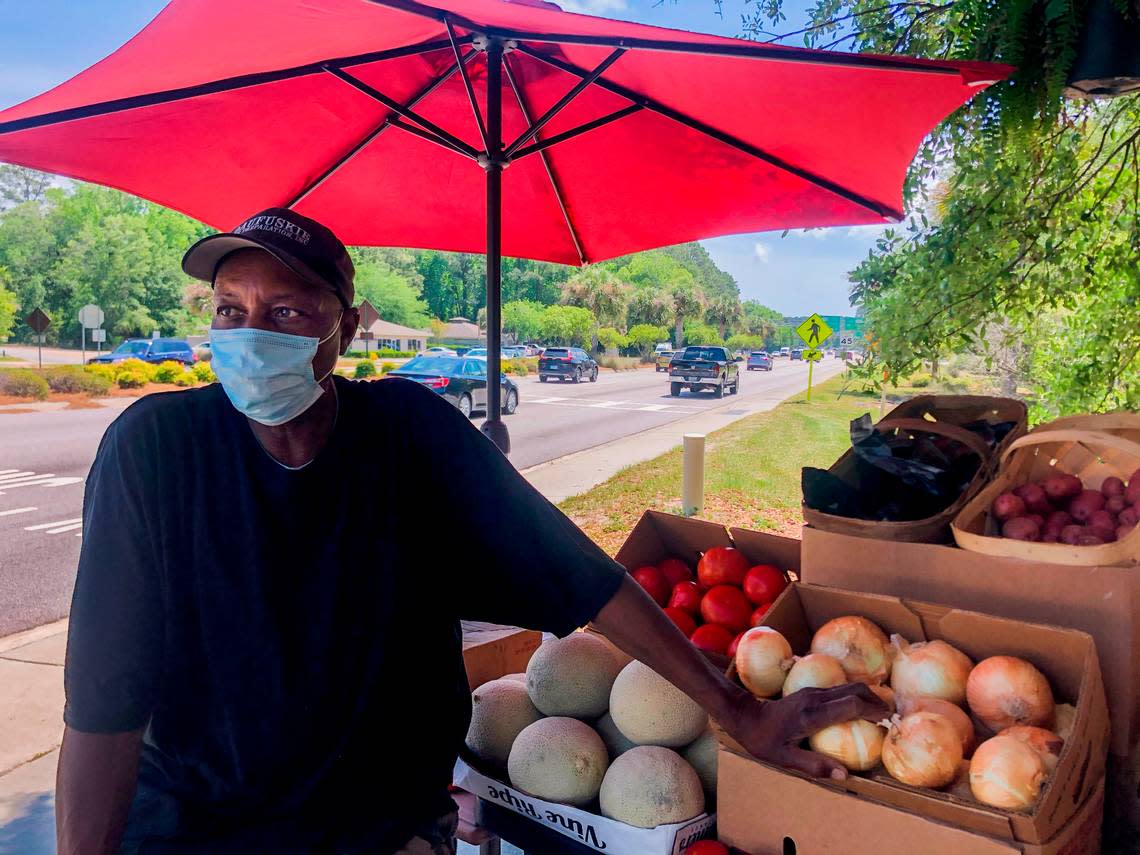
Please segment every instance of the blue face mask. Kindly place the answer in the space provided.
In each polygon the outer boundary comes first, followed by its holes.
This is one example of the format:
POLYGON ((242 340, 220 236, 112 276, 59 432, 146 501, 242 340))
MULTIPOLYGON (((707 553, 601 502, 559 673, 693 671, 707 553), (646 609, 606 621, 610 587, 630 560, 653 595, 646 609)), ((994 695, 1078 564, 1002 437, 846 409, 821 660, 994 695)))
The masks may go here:
POLYGON ((313 361, 320 346, 338 334, 341 322, 339 316, 332 332, 322 339, 251 328, 227 329, 211 329, 210 336, 212 356, 210 364, 229 399, 235 408, 251 419, 266 426, 277 426, 292 420, 308 410, 325 392, 320 384, 332 373, 332 369, 318 380, 314 375, 313 361))

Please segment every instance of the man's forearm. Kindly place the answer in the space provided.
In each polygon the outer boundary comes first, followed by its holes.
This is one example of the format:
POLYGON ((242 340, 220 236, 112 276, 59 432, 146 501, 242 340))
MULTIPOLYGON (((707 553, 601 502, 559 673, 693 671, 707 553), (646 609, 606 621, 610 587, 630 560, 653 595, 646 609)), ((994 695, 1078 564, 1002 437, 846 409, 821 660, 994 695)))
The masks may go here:
POLYGON ((618 591, 595 618, 593 624, 623 651, 644 663, 690 696, 709 712, 722 726, 731 727, 733 717, 742 700, 752 698, 745 690, 733 684, 696 648, 632 578, 627 575, 618 591))
POLYGON ((56 793, 56 826, 58 855, 111 855, 118 852, 137 781, 138 762, 142 738, 142 730, 113 734, 93 734, 76 731, 69 727, 65 729, 57 772, 56 793))

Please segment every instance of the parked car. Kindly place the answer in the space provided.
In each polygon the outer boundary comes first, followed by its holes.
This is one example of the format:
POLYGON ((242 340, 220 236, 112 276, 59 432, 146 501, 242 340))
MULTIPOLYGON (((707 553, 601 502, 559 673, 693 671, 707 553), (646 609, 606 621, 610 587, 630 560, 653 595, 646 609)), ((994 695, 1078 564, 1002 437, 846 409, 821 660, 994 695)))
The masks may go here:
POLYGON ((532 343, 526 343, 522 346, 524 349, 526 357, 536 357, 541 356, 543 349, 539 344, 530 342, 532 343))
MULTIPOLYGON (((388 377, 401 377, 418 382, 450 401, 469 419, 476 411, 486 412, 487 404, 487 365, 485 360, 474 357, 421 356, 413 359, 389 373, 388 377)), ((516 411, 519 403, 518 386, 504 374, 501 378, 502 414, 509 415, 516 411)))
POLYGON ((455 350, 440 346, 434 346, 426 349, 420 356, 456 357, 459 355, 455 350))
POLYGON ((539 360, 539 380, 544 383, 553 377, 562 381, 569 380, 578 384, 583 378, 595 383, 598 378, 599 368, 597 362, 582 348, 547 347, 539 360))
POLYGON ((89 359, 87 364, 111 364, 130 359, 138 359, 150 363, 159 363, 167 361, 176 361, 189 366, 199 359, 187 341, 182 339, 159 338, 157 339, 127 339, 112 351, 89 359))
POLYGON ((746 367, 748 371, 755 370, 762 370, 771 371, 773 367, 772 357, 767 351, 751 351, 748 355, 746 363, 746 367))
POLYGON ((785 358, 790 357, 791 353, 791 347, 781 347, 779 353, 780 356, 785 358))
POLYGON ((791 360, 803 360, 803 348, 796 348, 791 351, 791 360))
POLYGON ((198 361, 209 362, 212 358, 211 342, 206 340, 193 347, 193 352, 198 361))
POLYGON ((668 371, 670 362, 675 355, 675 351, 662 351, 656 354, 655 369, 657 372, 668 371))
POLYGON ((660 342, 655 345, 655 355, 667 351, 673 351, 673 345, 669 342, 660 342))
POLYGON ((529 355, 526 348, 520 345, 505 346, 502 349, 503 358, 524 358, 529 355))
POLYGON ((677 397, 686 386, 694 393, 709 387, 717 398, 726 393, 737 394, 739 390, 739 369, 740 357, 731 357, 723 346, 688 346, 671 360, 669 372, 671 396, 677 397))

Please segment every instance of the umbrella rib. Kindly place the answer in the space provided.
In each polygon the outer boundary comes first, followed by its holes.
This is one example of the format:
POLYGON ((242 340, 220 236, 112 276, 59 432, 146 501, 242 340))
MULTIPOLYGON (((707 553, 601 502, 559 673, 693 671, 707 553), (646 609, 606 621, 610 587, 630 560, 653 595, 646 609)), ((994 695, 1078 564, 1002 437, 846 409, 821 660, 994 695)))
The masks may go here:
POLYGON ((508 159, 527 142, 531 139, 556 115, 560 112, 575 98, 590 85, 600 78, 603 73, 626 52, 625 49, 619 48, 610 53, 596 68, 583 78, 537 120, 532 122, 528 119, 530 126, 504 150, 504 157, 508 159))
POLYGON ((366 95, 381 103, 399 115, 415 123, 436 137, 449 148, 473 158, 477 157, 478 151, 454 135, 368 84, 337 67, 329 65, 325 67, 325 71, 366 95))
POLYGON ((449 20, 445 19, 445 23, 449 37, 470 103, 486 153, 490 157, 490 146, 488 140, 487 131, 465 63, 460 61, 460 53, 453 26, 449 20))
MULTIPOLYGON (((537 150, 550 183, 570 236, 582 265, 586 264, 588 260, 586 256, 580 239, 569 213, 562 190, 546 153, 541 150, 537 150)), ((503 66, 508 80, 518 102, 520 110, 525 121, 530 124, 531 120, 529 111, 513 72, 509 58, 504 57, 503 66)))
MULTIPOLYGON (((313 181, 307 184, 302 190, 282 207, 293 208, 306 198, 392 125, 395 119, 394 115, 389 115, 372 131, 359 141, 313 181)), ((407 102, 407 107, 413 107, 433 92, 454 74, 457 67, 462 68, 476 55, 476 50, 462 56, 457 56, 457 62, 434 79, 407 102)))
MULTIPOLYGON (((217 94, 320 73, 330 66, 341 68, 426 53, 449 48, 451 44, 447 40, 429 42, 392 49, 336 58, 278 70, 251 73, 189 86, 115 99, 56 111, 0 123, 0 135, 77 120, 112 114, 138 108, 176 102, 206 95, 217 94)), ((474 37, 466 36, 459 40, 461 44, 469 44, 474 37)))
MULTIPOLYGON (((903 213, 830 180, 795 165, 748 142, 711 126, 706 123, 616 83, 600 79, 594 81, 594 85, 703 134, 728 146, 765 162, 885 218, 896 221, 903 219, 903 213)), ((581 77, 587 76, 589 72, 573 64, 550 56, 519 43, 517 51, 568 73, 581 77)))
POLYGON ((632 104, 625 107, 573 128, 520 149, 513 154, 512 162, 559 144, 568 140, 645 109, 641 104, 632 104))

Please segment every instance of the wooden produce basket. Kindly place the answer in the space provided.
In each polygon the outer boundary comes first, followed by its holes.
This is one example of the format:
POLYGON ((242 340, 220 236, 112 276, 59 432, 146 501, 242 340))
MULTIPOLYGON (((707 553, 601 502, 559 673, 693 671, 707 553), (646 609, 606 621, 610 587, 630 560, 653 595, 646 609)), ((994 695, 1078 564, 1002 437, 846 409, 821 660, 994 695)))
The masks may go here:
POLYGON ((1117 413, 1100 416, 1079 416, 1062 419, 1039 427, 1013 442, 1002 455, 1000 471, 996 478, 965 505, 954 521, 952 529, 958 547, 985 554, 1073 566, 1126 565, 1140 563, 1140 525, 1121 540, 1101 545, 1088 546, 1020 541, 999 537, 999 522, 991 516, 990 509, 996 496, 1029 482, 1042 480, 1057 472, 1077 475, 1088 488, 1097 489, 1110 475, 1126 480, 1140 468, 1140 414, 1117 413))
MULTIPOLYGON (((981 457, 981 464, 973 479, 957 500, 935 515, 919 520, 895 521, 868 520, 831 514, 802 505, 804 520, 814 528, 835 533, 893 541, 935 543, 949 542, 951 538, 950 525, 969 499, 994 475, 1000 456, 1016 438, 1026 433, 1027 407, 1019 400, 990 396, 922 395, 900 404, 874 426, 879 431, 923 432, 948 437, 964 444, 981 457), (1015 426, 994 449, 989 449, 978 435, 966 430, 961 426, 983 420, 995 424, 1012 421, 1015 426)), ((830 469, 830 473, 850 483, 856 480, 858 458, 853 449, 848 449, 830 469)))

